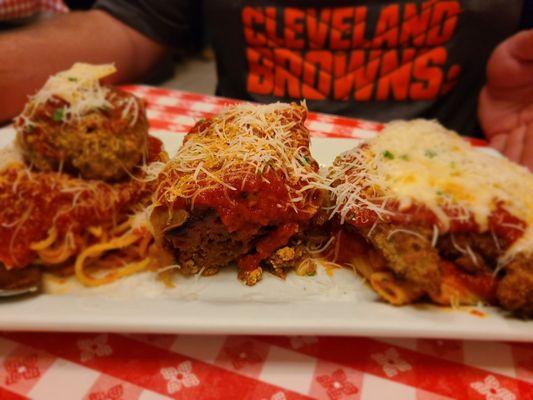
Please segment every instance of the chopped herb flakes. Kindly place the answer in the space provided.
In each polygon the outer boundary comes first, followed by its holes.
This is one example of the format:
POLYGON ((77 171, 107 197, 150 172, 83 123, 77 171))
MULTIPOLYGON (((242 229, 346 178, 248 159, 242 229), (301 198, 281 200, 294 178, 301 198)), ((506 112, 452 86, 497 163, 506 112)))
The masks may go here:
POLYGON ((425 151, 425 156, 429 158, 433 158, 438 154, 433 150, 429 149, 425 151))
POLYGON ((60 122, 63 120, 64 116, 64 109, 62 108, 57 108, 59 109, 55 109, 53 116, 53 120, 56 122, 60 122))
POLYGON ((307 156, 303 156, 302 159, 299 160, 299 163, 302 165, 310 164, 311 160, 307 156))
POLYGON ((391 160, 395 158, 393 153, 391 153, 391 152, 387 150, 383 152, 383 156, 386 158, 391 160))

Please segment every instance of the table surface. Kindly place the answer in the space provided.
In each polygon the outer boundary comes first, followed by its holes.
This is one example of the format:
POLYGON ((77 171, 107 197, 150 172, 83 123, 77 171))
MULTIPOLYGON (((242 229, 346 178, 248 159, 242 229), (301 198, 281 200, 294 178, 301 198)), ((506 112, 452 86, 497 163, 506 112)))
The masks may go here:
MULTIPOLYGON (((533 344, 417 339, 387 339, 298 336, 292 337, 153 335, 47 333, 0 332, 0 399, 84 399, 91 400, 199 398, 204 399, 257 399, 264 400, 305 399, 398 399, 439 400, 452 398, 498 400, 533 399, 533 344)), ((234 100, 143 86, 130 86, 125 88, 148 100, 148 114, 152 129, 185 133, 196 120, 217 112, 234 100)), ((360 138, 380 129, 381 124, 341 117, 310 113, 308 125, 314 136, 360 138)))
POLYGON ((0 21, 18 20, 31 17, 40 13, 46 13, 67 12, 68 8, 65 4, 63 0, 0 0, 0 21))

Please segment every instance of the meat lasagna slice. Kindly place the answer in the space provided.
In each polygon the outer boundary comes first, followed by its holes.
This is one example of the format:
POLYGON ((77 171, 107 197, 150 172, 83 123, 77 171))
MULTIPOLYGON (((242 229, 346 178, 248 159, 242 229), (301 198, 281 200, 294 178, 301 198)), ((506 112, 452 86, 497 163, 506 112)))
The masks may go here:
POLYGON ((309 133, 304 124, 308 110, 302 105, 277 104, 267 105, 239 105, 207 120, 199 121, 186 136, 182 146, 160 174, 151 219, 156 239, 172 252, 181 273, 210 275, 233 262, 237 264, 240 278, 249 285, 255 284, 261 277, 264 268, 282 276, 301 261, 305 253, 301 237, 302 232, 319 209, 323 183, 318 173, 318 165, 311 157, 309 147, 309 133))
POLYGON ((403 304, 426 298, 438 304, 475 304, 479 302, 494 304, 529 315, 533 314, 533 176, 528 170, 505 159, 478 151, 456 134, 431 121, 396 121, 387 125, 380 135, 337 157, 330 171, 334 214, 339 230, 339 246, 354 249, 343 261, 349 262, 365 277, 376 292, 392 304, 403 304))

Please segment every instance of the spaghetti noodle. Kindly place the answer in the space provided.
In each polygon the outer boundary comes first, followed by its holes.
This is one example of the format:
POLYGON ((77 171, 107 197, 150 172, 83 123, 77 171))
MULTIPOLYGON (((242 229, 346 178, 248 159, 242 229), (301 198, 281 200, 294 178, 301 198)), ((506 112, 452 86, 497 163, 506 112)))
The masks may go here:
POLYGON ((0 261, 8 270, 26 267, 31 264, 38 264, 47 269, 64 268, 73 259, 75 276, 85 285, 93 286, 108 283, 147 267, 152 260, 148 256, 149 246, 152 241, 151 234, 145 226, 139 224, 131 215, 145 208, 152 189, 150 183, 133 180, 129 182, 112 185, 97 181, 89 181, 58 173, 35 172, 22 165, 12 165, 0 172, 0 261), (86 271, 87 267, 99 269, 127 262, 120 270, 113 270, 102 278, 95 278, 86 271))
POLYGON ((38 264, 44 269, 68 273, 73 272, 81 283, 90 286, 105 284, 144 269, 155 260, 148 256, 152 239, 146 224, 133 217, 137 213, 144 212, 154 189, 154 165, 166 160, 161 141, 148 135, 148 124, 143 101, 133 95, 100 83, 101 79, 115 72, 114 65, 75 64, 72 68, 50 77, 42 89, 30 98, 23 111, 16 121, 18 157, 10 157, 10 163, 0 167, 0 263, 7 272, 38 264), (103 276, 96 276, 92 272, 103 269, 111 270, 103 276))

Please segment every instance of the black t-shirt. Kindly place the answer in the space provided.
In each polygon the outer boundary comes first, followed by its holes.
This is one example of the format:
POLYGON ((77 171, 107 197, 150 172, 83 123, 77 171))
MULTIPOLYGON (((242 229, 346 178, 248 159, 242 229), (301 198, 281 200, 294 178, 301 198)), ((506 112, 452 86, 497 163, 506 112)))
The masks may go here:
MULTIPOLYGON (((497 44, 518 30, 524 0, 456 0, 396 1, 374 0, 347 1, 339 0, 204 0, 201 6, 204 23, 210 34, 217 61, 218 84, 216 91, 218 95, 262 102, 305 100, 312 110, 383 121, 401 118, 436 118, 449 127, 470 135, 479 134, 476 115, 477 96, 484 82, 486 61, 497 44)), ((187 42, 194 12, 200 2, 192 0, 99 0, 96 6, 157 41, 178 48, 187 42)))

